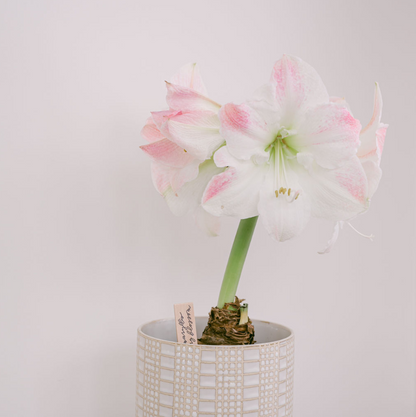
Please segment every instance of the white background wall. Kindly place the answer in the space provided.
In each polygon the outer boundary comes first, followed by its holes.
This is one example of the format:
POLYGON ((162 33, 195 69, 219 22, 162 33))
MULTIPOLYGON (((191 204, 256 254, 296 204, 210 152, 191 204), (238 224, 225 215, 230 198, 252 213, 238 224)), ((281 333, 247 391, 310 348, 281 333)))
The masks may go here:
POLYGON ((336 1, 128 1, 1 1, 1 5, 0 126, 0 317, 1 323, 0 416, 5 417, 128 417, 134 416, 136 328, 145 321, 172 316, 174 303, 193 300, 198 315, 205 315, 215 303, 237 223, 234 219, 225 220, 221 237, 210 239, 198 232, 191 218, 175 218, 152 186, 149 160, 140 150, 140 131, 150 111, 164 109, 165 81, 184 63, 198 61, 211 97, 221 103, 242 101, 269 77, 273 63, 285 52, 302 57, 319 71, 331 95, 345 96, 357 118, 366 124, 372 113, 374 80, 380 83, 385 103, 383 121, 390 124, 382 163, 384 176, 369 212, 353 223, 360 230, 377 236, 373 244, 346 228, 331 255, 317 255, 331 233, 331 224, 312 221, 300 239, 276 245, 258 225, 238 294, 248 299, 252 317, 283 323, 296 331, 295 416, 300 417, 415 417, 415 128, 415 8, 412 0, 336 1))

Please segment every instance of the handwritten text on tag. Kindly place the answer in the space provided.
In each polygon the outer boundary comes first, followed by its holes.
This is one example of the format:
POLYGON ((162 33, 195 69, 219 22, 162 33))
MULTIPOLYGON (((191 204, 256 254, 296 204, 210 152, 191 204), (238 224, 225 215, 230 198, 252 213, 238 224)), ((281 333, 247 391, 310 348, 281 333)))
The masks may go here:
POLYGON ((184 303, 182 304, 176 304, 174 305, 177 340, 179 343, 192 344, 197 344, 197 335, 195 321, 194 310, 193 303, 184 303))

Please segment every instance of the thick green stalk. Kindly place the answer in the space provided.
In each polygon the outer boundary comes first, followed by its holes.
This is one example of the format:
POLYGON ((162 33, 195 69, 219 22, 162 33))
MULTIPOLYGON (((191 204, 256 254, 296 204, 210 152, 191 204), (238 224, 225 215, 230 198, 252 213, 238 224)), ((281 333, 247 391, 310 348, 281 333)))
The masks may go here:
POLYGON ((233 302, 235 298, 236 293, 241 274, 248 251, 256 224, 258 219, 258 216, 241 220, 236 234, 227 265, 222 284, 217 307, 219 308, 223 308, 225 303, 233 302))

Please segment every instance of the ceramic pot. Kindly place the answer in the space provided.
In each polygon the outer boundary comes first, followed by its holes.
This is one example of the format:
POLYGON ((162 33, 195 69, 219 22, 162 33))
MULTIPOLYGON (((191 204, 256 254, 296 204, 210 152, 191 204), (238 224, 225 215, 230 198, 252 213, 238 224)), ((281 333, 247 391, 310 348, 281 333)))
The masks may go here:
MULTIPOLYGON (((289 328, 273 323, 254 320, 256 345, 223 346, 189 345, 176 342, 175 323, 173 319, 153 321, 138 328, 136 384, 136 417, 158 416, 163 417, 201 417, 205 416, 226 417, 260 417, 265 416, 280 417, 293 415, 294 338, 293 332, 289 328)), ((196 317, 196 324, 199 338, 207 322, 207 317, 196 317)))

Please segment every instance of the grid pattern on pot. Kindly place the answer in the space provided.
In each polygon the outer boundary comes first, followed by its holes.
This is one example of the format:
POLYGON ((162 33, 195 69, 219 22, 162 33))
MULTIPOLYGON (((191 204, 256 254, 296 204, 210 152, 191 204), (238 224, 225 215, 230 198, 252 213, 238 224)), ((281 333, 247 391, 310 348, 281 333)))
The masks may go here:
POLYGON ((293 402, 294 340, 292 336, 280 342, 247 346, 224 346, 186 345, 156 340, 139 332, 137 347, 137 372, 136 417, 183 417, 215 416, 220 417, 275 417, 292 416, 293 402))

